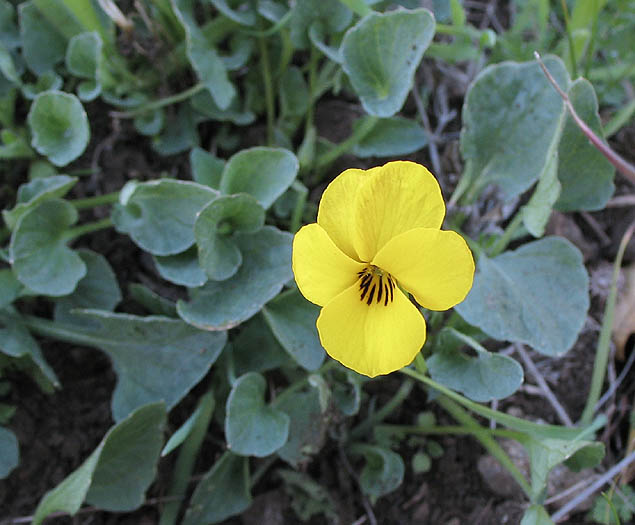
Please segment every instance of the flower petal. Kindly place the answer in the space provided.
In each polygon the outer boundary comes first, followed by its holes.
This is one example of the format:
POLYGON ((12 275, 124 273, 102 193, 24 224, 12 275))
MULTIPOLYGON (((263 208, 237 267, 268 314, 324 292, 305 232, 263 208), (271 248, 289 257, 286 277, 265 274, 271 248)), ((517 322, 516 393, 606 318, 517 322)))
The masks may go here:
POLYGON ((355 235, 352 242, 361 261, 370 261, 390 239, 408 230, 419 227, 432 228, 440 228, 445 214, 445 207, 438 182, 426 168, 416 163, 405 161, 394 161, 374 170, 369 170, 367 178, 360 186, 355 197, 354 209, 355 235))
POLYGON ((474 274, 474 262, 471 252, 464 239, 457 232, 425 228, 417 228, 401 234, 388 241, 371 263, 394 276, 407 291, 413 294, 418 303, 423 307, 434 310, 444 310, 449 309, 463 300, 471 288, 474 274))
POLYGON ((365 266, 347 256, 336 246, 322 227, 314 223, 302 227, 294 237, 293 245, 292 266, 296 282, 302 294, 310 301, 320 306, 324 305, 358 280, 357 272, 361 271, 365 266))
POLYGON ((386 306, 383 302, 373 302, 369 305, 360 299, 359 284, 355 283, 328 303, 321 311, 317 324, 321 343, 331 357, 359 373, 372 377, 397 370, 411 363, 425 342, 426 334, 425 320, 419 311, 399 289, 395 289, 394 300, 386 306))
POLYGON ((367 173, 363 170, 357 169, 348 169, 343 172, 330 183, 324 191, 320 201, 317 219, 317 223, 324 228, 335 244, 346 254, 354 259, 358 258, 352 243, 354 226, 353 217, 353 206, 356 193, 367 173))

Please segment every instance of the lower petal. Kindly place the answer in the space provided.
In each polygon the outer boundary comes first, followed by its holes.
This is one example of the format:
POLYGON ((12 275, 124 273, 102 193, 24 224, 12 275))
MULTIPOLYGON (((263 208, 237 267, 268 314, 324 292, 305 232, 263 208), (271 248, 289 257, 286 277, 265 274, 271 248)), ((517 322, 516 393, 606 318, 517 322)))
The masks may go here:
POLYGON ((399 235, 387 242, 374 259, 372 263, 393 276, 408 292, 412 293, 419 304, 426 308, 434 310, 446 310, 461 302, 472 287, 474 272, 474 262, 471 252, 464 239, 457 232, 423 228, 416 228, 399 235))
POLYGON ((361 300, 359 285, 355 283, 328 303, 321 311, 317 324, 321 342, 329 355, 347 367, 361 374, 372 377, 393 372, 411 363, 425 342, 426 334, 425 320, 419 311, 399 289, 395 289, 394 299, 386 305, 383 301, 369 303, 365 300, 361 300))

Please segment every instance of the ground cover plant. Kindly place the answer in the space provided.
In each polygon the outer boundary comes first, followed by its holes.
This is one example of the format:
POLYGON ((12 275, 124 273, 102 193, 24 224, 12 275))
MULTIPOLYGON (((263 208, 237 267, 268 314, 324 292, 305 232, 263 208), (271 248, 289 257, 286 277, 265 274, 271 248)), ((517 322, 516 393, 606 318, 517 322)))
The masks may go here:
POLYGON ((633 247, 635 4, 632 0, 516 1, 210 0, 0 0, 0 205, 4 224, 0 237, 0 523, 373 523, 629 523, 635 513, 635 426, 632 335, 635 330, 633 247))

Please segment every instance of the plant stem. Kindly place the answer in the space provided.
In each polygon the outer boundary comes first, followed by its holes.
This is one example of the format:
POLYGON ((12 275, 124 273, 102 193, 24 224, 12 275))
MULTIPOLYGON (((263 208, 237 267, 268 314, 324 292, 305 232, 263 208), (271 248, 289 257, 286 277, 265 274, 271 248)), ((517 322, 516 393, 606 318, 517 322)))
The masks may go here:
POLYGON ((111 193, 80 199, 69 201, 77 210, 83 209, 90 208, 103 205, 111 204, 117 202, 120 192, 119 191, 111 193))
POLYGON ((580 129, 591 142, 607 159, 619 172, 633 183, 635 183, 635 167, 622 158, 594 133, 591 129, 579 116, 575 110, 567 94, 562 90, 544 64, 541 59, 538 53, 534 51, 534 55, 538 61, 544 73, 549 81, 563 99, 564 102, 572 117, 580 129))
POLYGON ((617 295, 617 283, 625 250, 635 230, 635 222, 633 222, 622 237, 615 260, 614 264, 610 291, 606 303, 601 330, 596 353, 590 389, 580 422, 584 425, 588 425, 592 419, 595 409, 596 404, 599 400, 602 387, 604 381, 609 354, 615 306, 617 295))
POLYGON ((377 117, 367 116, 357 128, 353 132, 350 137, 338 144, 319 158, 316 163, 316 168, 324 168, 349 150, 358 143, 369 133, 370 133, 377 123, 379 119, 377 117))
POLYGON ((315 46, 311 45, 310 48, 310 55, 308 65, 309 102, 306 114, 305 127, 305 136, 308 135, 313 127, 314 115, 314 102, 315 104, 314 94, 316 86, 316 71, 318 56, 315 46))
POLYGON ((294 181, 292 187, 298 194, 295 206, 291 216, 290 227, 290 232, 295 233, 299 230, 302 221, 302 217, 307 199, 308 195, 308 189, 298 181, 294 181))
POLYGON ((110 217, 106 217, 106 218, 93 222, 74 227, 68 230, 64 234, 64 239, 68 240, 72 240, 82 235, 103 229, 110 227, 114 224, 113 223, 110 217))
POLYGON ((123 112, 111 111, 110 115, 117 118, 133 118, 148 112, 156 110, 166 106, 178 103, 188 99, 199 92, 206 88, 205 84, 199 83, 179 93, 154 101, 142 105, 130 111, 123 112))
POLYGON ((374 426, 382 421, 392 413, 397 407, 401 405, 408 396, 414 386, 414 381, 410 379, 406 379, 401 385, 398 390, 389 401, 378 410, 365 419, 362 423, 353 428, 350 434, 350 439, 358 439, 370 430, 374 426))
POLYGON ((572 66, 572 76, 574 79, 578 77, 577 66, 573 39, 571 31, 570 24, 568 9, 566 2, 566 0, 561 0, 561 5, 563 10, 563 14, 565 21, 565 28, 567 36, 569 46, 569 50, 570 58, 572 66))
MULTIPOLYGON (((435 435, 475 435, 474 429, 459 425, 429 426, 407 425, 402 425, 382 424, 375 427, 384 431, 396 434, 412 434, 435 435)), ((492 429, 480 427, 479 432, 485 433, 491 436, 506 437, 504 438, 515 439, 523 434, 513 431, 498 428, 492 429)))
POLYGON ((274 114, 275 110, 274 105, 274 98, 267 43, 267 39, 264 37, 259 37, 258 42, 260 54, 260 59, 265 95, 266 114, 267 124, 267 144, 271 147, 274 143, 274 114))
POLYGON ((185 496, 194 464, 210 423, 215 406, 215 402, 212 390, 200 397, 197 407, 201 411, 188 436, 182 445, 174 469, 172 482, 168 492, 169 496, 176 498, 165 504, 160 519, 160 525, 173 525, 176 521, 181 506, 182 500, 185 496))
POLYGON ((522 208, 516 214, 510 223, 508 224, 503 233, 497 240, 490 250, 489 256, 494 257, 503 252, 522 223, 523 217, 522 208))

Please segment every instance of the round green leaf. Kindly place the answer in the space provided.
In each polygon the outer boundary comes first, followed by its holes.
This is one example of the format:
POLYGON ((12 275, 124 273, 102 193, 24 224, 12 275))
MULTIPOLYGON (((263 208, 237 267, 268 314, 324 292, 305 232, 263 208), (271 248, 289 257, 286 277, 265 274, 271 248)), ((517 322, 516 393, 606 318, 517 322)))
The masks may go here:
POLYGON ((86 274, 86 266, 78 254, 67 247, 65 243, 65 234, 68 228, 75 223, 78 217, 76 209, 66 201, 58 199, 45 200, 24 214, 19 220, 14 230, 9 248, 9 255, 16 277, 26 286, 35 292, 43 295, 58 296, 67 295, 73 291, 82 277, 86 274))
POLYGON ((526 343, 541 353, 552 356, 561 355, 571 348, 583 326, 589 305, 589 280, 579 250, 566 240, 558 237, 548 237, 527 244, 518 249, 490 259, 482 255, 479 259, 473 287, 466 299, 455 308, 464 319, 495 339, 526 343))
MULTIPOLYGON (((400 117, 392 117, 385 119, 380 119, 368 134, 364 136, 362 140, 353 147, 353 153, 359 157, 385 157, 405 155, 412 153, 424 147, 428 142, 427 134, 423 128, 413 120, 400 117)), ((358 128, 366 117, 354 122, 354 128, 358 128)))
POLYGON ((176 255, 160 256, 154 256, 154 260, 158 273, 165 279, 176 284, 189 287, 195 287, 202 286, 207 280, 207 276, 199 264, 197 251, 195 247, 191 247, 186 251, 176 255))
POLYGON ((338 0, 321 0, 318 2, 295 2, 292 8, 290 26, 290 34, 291 40, 295 48, 302 49, 308 48, 310 44, 308 33, 311 26, 320 26, 323 32, 327 34, 337 33, 344 30, 350 23, 352 19, 352 14, 351 10, 338 0))
POLYGON ((461 392, 470 399, 480 402, 487 402, 497 399, 503 399, 511 395, 519 388, 523 381, 523 370, 520 364, 510 357, 486 352, 479 352, 476 358, 466 355, 462 352, 451 349, 436 353, 426 361, 428 366, 432 379, 450 388, 461 392))
POLYGON ((75 35, 71 38, 68 45, 66 53, 66 64, 67 68, 72 75, 82 78, 89 79, 96 79, 97 74, 98 62, 101 55, 102 43, 100 36, 97 32, 86 32, 75 35))
POLYGON ((197 182, 215 189, 219 189, 220 181, 225 164, 225 161, 198 147, 194 147, 190 152, 189 159, 193 179, 197 182))
POLYGON ((264 377, 258 373, 250 372, 240 377, 234 384, 226 403, 225 433, 228 447, 234 453, 245 456, 265 457, 280 449, 287 441, 289 430, 289 416, 282 411, 265 404, 264 399, 266 384, 264 377))
POLYGON ((90 133, 87 115, 80 101, 74 95, 58 91, 48 91, 37 96, 31 106, 27 119, 32 136, 32 146, 41 154, 47 156, 50 161, 57 166, 64 166, 79 157, 84 151, 89 141, 90 133))
POLYGON ((118 231, 129 234, 135 243, 143 249, 155 255, 174 255, 185 251, 194 244, 194 224, 198 214, 207 204, 218 196, 218 192, 208 187, 191 182, 169 179, 162 179, 144 183, 126 185, 122 191, 119 204, 113 211, 113 221, 118 231))
POLYGON ((363 18, 347 32, 342 43, 343 67, 360 99, 365 110, 372 115, 382 117, 389 117, 399 111, 412 87, 415 71, 435 33, 435 23, 433 15, 426 9, 409 10, 396 10, 381 14, 373 13, 363 18))
POLYGON ((0 426, 0 479, 7 477, 10 472, 19 464, 19 450, 17 438, 11 430, 0 426))
POLYGON ((266 305, 263 309, 263 314, 272 331, 282 346, 294 359, 298 364, 307 370, 312 371, 320 367, 324 360, 326 354, 320 343, 316 328, 316 322, 319 314, 320 308, 305 299, 295 290, 280 295, 266 305))
POLYGON ((366 460, 366 464, 360 476, 360 483, 362 490, 372 498, 378 498, 393 491, 400 486, 403 480, 405 469, 403 461, 400 455, 390 450, 377 446, 363 444, 355 444, 351 446, 351 452, 363 454, 366 460))
POLYGON ((235 326, 248 319, 259 311, 262 306, 278 294, 284 284, 292 278, 291 263, 291 252, 292 236, 286 232, 282 232, 271 226, 265 226, 259 232, 251 234, 235 234, 234 239, 243 256, 243 262, 236 274, 225 281, 210 281, 202 287, 191 291, 191 298, 190 302, 180 301, 176 304, 179 316, 188 323, 206 330, 225 330, 235 326))
POLYGON ((264 208, 268 209, 273 203, 291 184, 295 178, 299 168, 298 160, 293 153, 288 150, 280 148, 255 147, 243 150, 231 157, 227 163, 222 177, 220 186, 221 192, 225 194, 246 193, 254 196, 264 208))
POLYGON ((199 243, 199 257, 200 265, 203 269, 205 275, 215 281, 223 281, 235 275, 242 263, 242 254, 231 237, 223 235, 211 233, 208 238, 202 239, 199 243))

